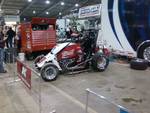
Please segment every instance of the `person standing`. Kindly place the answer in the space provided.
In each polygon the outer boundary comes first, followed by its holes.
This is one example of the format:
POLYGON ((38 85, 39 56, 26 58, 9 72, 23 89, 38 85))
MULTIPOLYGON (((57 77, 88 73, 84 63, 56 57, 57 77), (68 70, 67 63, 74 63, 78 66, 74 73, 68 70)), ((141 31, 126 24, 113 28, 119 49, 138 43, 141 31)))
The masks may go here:
POLYGON ((8 38, 7 37, 6 44, 7 48, 12 48, 13 46, 12 47, 13 42, 13 38, 14 38, 16 34, 12 29, 11 27, 10 27, 6 34, 8 38))
POLYGON ((71 38, 71 36, 72 32, 71 27, 70 28, 67 24, 66 33, 67 38, 71 38))
POLYGON ((15 38, 18 51, 19 53, 21 50, 21 34, 19 30, 18 31, 15 38))
POLYGON ((0 30, 0 73, 6 73, 8 71, 4 70, 3 61, 4 63, 4 48, 6 39, 5 41, 4 39, 4 35, 1 27, 0 30))

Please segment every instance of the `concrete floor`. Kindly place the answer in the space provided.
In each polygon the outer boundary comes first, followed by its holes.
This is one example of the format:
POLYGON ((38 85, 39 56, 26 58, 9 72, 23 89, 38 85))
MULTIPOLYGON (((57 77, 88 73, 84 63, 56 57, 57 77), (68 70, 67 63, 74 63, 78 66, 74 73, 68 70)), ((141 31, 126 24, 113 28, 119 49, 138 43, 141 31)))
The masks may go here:
MULTIPOLYGON (((129 109, 135 113, 150 113, 150 89, 149 85, 150 81, 150 69, 145 71, 141 71, 131 70, 128 65, 123 65, 119 64, 111 63, 106 71, 100 73, 91 71, 75 75, 61 75, 56 81, 50 82, 45 82, 37 77, 33 74, 32 81, 32 90, 28 90, 22 83, 21 81, 15 82, 11 82, 15 79, 17 79, 14 72, 14 65, 7 65, 7 69, 9 70, 9 73, 0 75, 0 113, 41 113, 49 113, 54 110, 56 110, 56 113, 85 113, 84 109, 85 107, 86 94, 85 89, 89 88, 97 93, 102 95, 108 98, 109 100, 121 105, 129 109), (39 97, 41 97, 41 104, 39 104, 39 97), (38 86, 40 82, 40 87, 38 86), (41 109, 38 107, 41 106, 41 109)), ((89 113, 119 113, 116 107, 104 101, 100 100, 94 96, 90 95, 89 100, 89 113)))

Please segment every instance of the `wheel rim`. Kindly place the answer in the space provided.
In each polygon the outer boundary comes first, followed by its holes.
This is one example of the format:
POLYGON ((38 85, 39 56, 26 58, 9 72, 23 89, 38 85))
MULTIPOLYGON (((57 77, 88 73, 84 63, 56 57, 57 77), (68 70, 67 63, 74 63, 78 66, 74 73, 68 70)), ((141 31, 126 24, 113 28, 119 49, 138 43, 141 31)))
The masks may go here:
POLYGON ((102 57, 103 58, 99 58, 97 62, 97 67, 100 69, 105 69, 106 63, 106 58, 102 57))
POLYGON ((144 51, 143 55, 145 60, 146 60, 150 61, 150 47, 147 47, 144 51))
POLYGON ((46 79, 51 80, 52 80, 57 76, 57 72, 54 67, 48 67, 45 71, 45 75, 46 79))

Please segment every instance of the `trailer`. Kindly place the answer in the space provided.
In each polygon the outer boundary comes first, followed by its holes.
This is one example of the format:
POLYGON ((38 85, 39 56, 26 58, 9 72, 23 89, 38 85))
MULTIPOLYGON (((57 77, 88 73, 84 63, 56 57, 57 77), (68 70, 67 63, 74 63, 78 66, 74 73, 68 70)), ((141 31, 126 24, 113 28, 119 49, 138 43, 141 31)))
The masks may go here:
POLYGON ((101 22, 102 26, 102 31, 98 32, 102 34, 98 36, 100 40, 101 38, 100 36, 102 36, 102 40, 104 42, 106 42, 107 46, 110 47, 115 54, 128 56, 133 57, 137 57, 145 59, 149 61, 150 63, 150 6, 149 8, 150 1, 148 0, 102 0, 102 12, 101 10, 102 18, 101 22))
POLYGON ((56 44, 56 31, 55 27, 56 23, 56 19, 44 18, 32 18, 32 21, 30 22, 21 23, 20 25, 21 43, 21 52, 24 52, 26 55, 27 59, 32 59, 34 57, 34 53, 37 53, 43 51, 50 51, 56 44))

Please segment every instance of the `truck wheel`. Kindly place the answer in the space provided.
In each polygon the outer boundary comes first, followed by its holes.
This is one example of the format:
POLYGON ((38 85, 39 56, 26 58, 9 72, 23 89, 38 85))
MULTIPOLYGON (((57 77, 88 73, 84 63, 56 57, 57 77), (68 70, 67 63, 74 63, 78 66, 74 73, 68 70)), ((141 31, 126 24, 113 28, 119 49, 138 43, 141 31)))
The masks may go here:
POLYGON ((131 60, 130 65, 131 69, 140 70, 146 70, 148 67, 148 62, 145 60, 137 58, 138 59, 135 59, 131 60))
POLYGON ((102 55, 97 53, 93 58, 92 61, 92 66, 93 70, 101 72, 105 71, 105 70, 109 64, 109 60, 106 56, 102 56, 102 55))
POLYGON ((138 53, 137 57, 138 55, 138 58, 144 59, 148 61, 150 64, 150 42, 145 43, 143 46, 142 45, 139 49, 137 55, 138 53))
POLYGON ((37 67, 37 63, 45 56, 43 55, 39 55, 41 56, 36 57, 34 61, 34 66, 39 70, 41 69, 37 67))
POLYGON ((41 70, 41 76, 44 81, 53 81, 57 79, 59 71, 57 67, 55 65, 51 64, 46 64, 41 70))
POLYGON ((34 59, 34 55, 32 53, 28 54, 30 53, 26 54, 26 59, 29 60, 33 60, 34 59))

